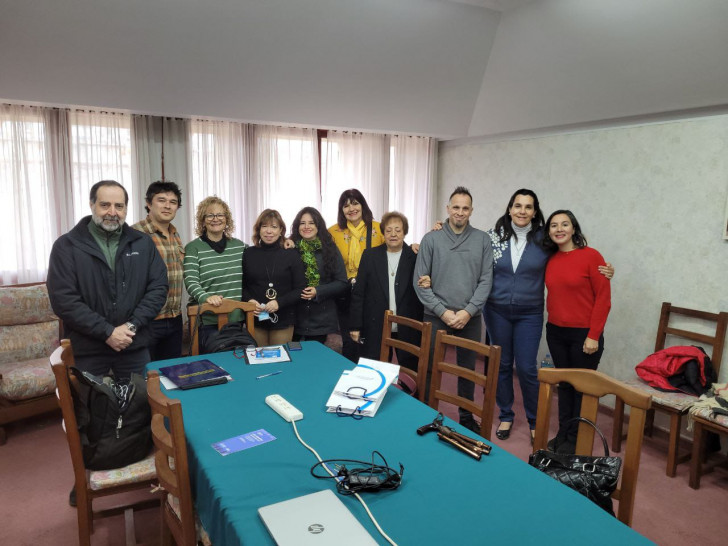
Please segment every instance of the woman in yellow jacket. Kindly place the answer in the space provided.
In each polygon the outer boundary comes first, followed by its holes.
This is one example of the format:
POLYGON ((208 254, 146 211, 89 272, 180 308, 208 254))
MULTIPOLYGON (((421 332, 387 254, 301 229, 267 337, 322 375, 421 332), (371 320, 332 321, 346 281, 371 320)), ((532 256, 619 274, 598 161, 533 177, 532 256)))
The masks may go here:
POLYGON ((343 192, 339 200, 338 213, 338 223, 328 228, 343 258, 350 287, 338 301, 338 317, 343 346, 342 352, 345 357, 356 363, 359 357, 359 348, 357 343, 353 341, 349 335, 349 306, 352 286, 355 282, 362 254, 365 249, 379 246, 385 243, 379 223, 374 221, 372 212, 360 191, 356 189, 350 189, 343 192))

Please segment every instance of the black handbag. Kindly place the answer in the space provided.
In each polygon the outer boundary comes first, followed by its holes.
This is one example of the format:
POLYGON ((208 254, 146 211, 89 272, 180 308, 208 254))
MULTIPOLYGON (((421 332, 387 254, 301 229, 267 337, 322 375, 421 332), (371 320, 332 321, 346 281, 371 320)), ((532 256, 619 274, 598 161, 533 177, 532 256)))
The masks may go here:
POLYGON ((529 456, 529 464, 548 475, 585 496, 609 513, 614 516, 612 500, 611 496, 617 486, 622 462, 620 457, 610 456, 606 439, 598 427, 590 420, 577 416, 569 421, 582 421, 593 427, 602 439, 605 455, 602 457, 571 454, 561 454, 542 449, 537 451, 529 456))

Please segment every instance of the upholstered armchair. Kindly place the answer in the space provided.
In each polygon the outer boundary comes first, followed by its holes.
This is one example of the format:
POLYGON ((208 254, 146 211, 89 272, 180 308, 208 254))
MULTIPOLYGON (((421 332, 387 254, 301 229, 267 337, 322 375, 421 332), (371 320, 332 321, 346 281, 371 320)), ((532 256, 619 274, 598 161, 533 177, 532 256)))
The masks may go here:
POLYGON ((0 446, 6 442, 6 433, 4 425, 23 419, 57 409, 58 405, 55 393, 55 378, 48 365, 48 357, 59 345, 59 319, 53 314, 45 284, 0 287, 0 446))

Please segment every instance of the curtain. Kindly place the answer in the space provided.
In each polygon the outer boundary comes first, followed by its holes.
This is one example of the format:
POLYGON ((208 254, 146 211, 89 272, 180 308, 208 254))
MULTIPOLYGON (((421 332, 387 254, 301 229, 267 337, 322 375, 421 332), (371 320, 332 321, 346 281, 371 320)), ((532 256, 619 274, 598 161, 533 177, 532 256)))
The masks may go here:
POLYGON ((0 284, 9 284, 35 282, 46 278, 48 255, 61 227, 63 208, 57 206, 59 195, 52 175, 58 171, 52 164, 54 157, 49 154, 48 131, 50 119, 54 114, 48 109, 14 105, 0 105, 0 112, 0 222, 0 253, 2 257, 0 269, 0 284))
POLYGON ((177 183, 182 193, 182 208, 178 213, 173 223, 178 230, 183 241, 188 241, 194 238, 194 230, 190 224, 190 218, 187 210, 190 206, 191 186, 188 182, 187 165, 188 154, 187 145, 187 120, 145 115, 132 115, 132 155, 134 187, 139 189, 139 198, 135 204, 138 219, 146 217, 145 202, 146 190, 149 184, 162 179, 177 183))
POLYGON ((434 219, 437 141, 431 138, 396 135, 391 137, 391 160, 389 210, 401 211, 409 221, 409 233, 406 239, 409 242, 419 242, 430 229, 434 219))
POLYGON ((322 152, 321 179, 322 213, 328 225, 333 225, 336 221, 338 210, 338 201, 341 194, 346 189, 355 188, 361 191, 374 215, 374 219, 378 221, 388 208, 389 202, 389 137, 384 135, 329 131, 326 141, 326 145, 322 152))
POLYGON ((138 202, 141 189, 133 184, 132 173, 131 122, 128 114, 87 111, 70 111, 69 116, 69 123, 71 131, 71 163, 73 206, 73 213, 76 221, 90 214, 89 205, 89 191, 92 185, 101 180, 115 180, 124 186, 129 196, 129 206, 126 222, 132 224, 141 218, 138 212, 138 202))
POLYGON ((279 211, 287 226, 287 234, 291 233, 291 223, 299 210, 305 206, 321 207, 321 197, 318 170, 318 146, 316 129, 308 129, 263 126, 254 126, 254 145, 251 185, 248 202, 250 217, 254 220, 260 212, 267 208, 273 208, 279 211))
POLYGON ((246 207, 249 163, 248 129, 247 124, 219 121, 192 120, 188 124, 189 154, 189 175, 191 187, 187 216, 193 227, 196 207, 199 202, 206 197, 216 195, 227 203, 231 209, 235 225, 234 236, 246 242, 250 241, 252 221, 246 207))

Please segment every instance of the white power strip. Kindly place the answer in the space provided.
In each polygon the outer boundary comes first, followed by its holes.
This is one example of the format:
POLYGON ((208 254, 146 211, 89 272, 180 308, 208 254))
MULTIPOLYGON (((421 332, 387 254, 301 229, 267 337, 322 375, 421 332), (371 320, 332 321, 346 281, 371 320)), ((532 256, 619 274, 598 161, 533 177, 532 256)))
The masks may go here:
POLYGON ((293 406, 281 396, 277 394, 271 394, 265 398, 266 405, 268 405, 285 420, 289 422, 300 420, 303 418, 302 412, 293 406))

